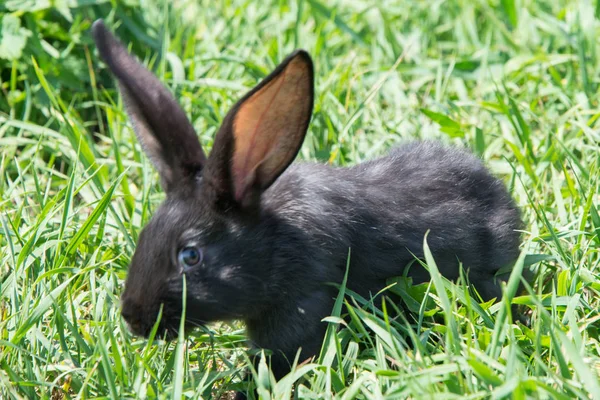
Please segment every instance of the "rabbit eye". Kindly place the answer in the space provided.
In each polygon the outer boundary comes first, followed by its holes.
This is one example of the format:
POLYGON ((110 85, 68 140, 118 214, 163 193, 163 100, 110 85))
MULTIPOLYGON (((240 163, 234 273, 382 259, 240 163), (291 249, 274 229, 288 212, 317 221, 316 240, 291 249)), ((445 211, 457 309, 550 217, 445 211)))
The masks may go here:
POLYGON ((198 265, 202 262, 203 257, 201 249, 196 247, 188 246, 180 250, 178 256, 178 260, 181 266, 185 268, 190 268, 194 267, 198 265))

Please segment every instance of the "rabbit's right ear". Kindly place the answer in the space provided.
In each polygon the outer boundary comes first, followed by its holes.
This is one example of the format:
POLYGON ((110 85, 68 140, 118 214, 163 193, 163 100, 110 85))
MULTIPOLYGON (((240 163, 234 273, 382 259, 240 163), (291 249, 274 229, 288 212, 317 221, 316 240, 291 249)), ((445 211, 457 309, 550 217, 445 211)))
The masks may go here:
POLYGON ((313 109, 314 83, 313 63, 308 53, 298 49, 278 65, 273 72, 265 78, 239 101, 226 116, 214 142, 204 175, 209 193, 216 197, 213 201, 226 207, 230 205, 243 209, 250 209, 257 205, 261 194, 279 177, 297 155, 306 134, 313 109))
POLYGON ((133 124, 136 135, 146 153, 159 173, 163 188, 167 193, 187 184, 191 184, 205 166, 206 158, 195 132, 185 114, 171 94, 152 73, 142 66, 107 29, 102 20, 97 20, 92 27, 92 33, 101 57, 109 67, 118 80, 120 90, 129 116, 133 124))

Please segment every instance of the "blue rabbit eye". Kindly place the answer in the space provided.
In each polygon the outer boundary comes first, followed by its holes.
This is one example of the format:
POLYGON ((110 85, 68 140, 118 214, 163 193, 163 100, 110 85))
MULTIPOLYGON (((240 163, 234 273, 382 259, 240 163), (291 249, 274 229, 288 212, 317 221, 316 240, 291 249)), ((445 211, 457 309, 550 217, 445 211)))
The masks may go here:
POLYGON ((187 268, 191 268, 201 264, 203 258, 201 249, 192 246, 188 246, 180 250, 178 256, 178 261, 182 267, 187 268))

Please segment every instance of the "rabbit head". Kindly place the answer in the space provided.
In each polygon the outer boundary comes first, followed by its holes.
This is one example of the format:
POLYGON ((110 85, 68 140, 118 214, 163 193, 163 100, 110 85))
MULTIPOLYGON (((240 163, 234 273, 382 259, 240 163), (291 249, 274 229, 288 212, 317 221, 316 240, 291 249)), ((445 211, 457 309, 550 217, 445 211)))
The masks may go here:
POLYGON ((171 94, 153 74, 136 61, 100 20, 94 23, 92 31, 100 55, 115 76, 128 114, 139 142, 159 174, 166 198, 141 232, 130 266, 122 299, 122 314, 135 334, 149 335, 162 307, 162 316, 159 328, 160 333, 175 334, 179 326, 185 284, 186 292, 186 329, 210 321, 247 318, 269 306, 265 284, 269 279, 269 261, 265 252, 264 225, 257 222, 261 217, 260 196, 289 165, 297 155, 307 130, 313 107, 313 66, 309 55, 301 49, 290 55, 269 75, 237 103, 226 116, 215 138, 211 154, 207 157, 190 122, 171 94))

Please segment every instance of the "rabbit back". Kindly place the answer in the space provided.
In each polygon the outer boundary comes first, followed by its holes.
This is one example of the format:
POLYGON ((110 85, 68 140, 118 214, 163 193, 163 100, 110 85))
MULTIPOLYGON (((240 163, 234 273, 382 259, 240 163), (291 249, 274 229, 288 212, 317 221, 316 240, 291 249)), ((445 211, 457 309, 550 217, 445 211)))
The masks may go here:
MULTIPOLYGON (((460 262, 468 273, 469 278, 484 299, 499 297, 500 292, 494 276, 498 270, 513 263, 519 255, 519 240, 520 216, 517 208, 502 182, 491 175, 479 159, 466 151, 432 142, 415 142, 395 148, 386 156, 347 168, 335 168, 324 165, 308 163, 294 163, 264 195, 264 207, 301 231, 310 232, 310 239, 306 246, 320 264, 333 266, 337 269, 345 269, 348 249, 351 249, 350 286, 361 293, 380 289, 388 278, 403 274, 407 265, 416 258, 423 258, 423 237, 429 230, 428 243, 442 274, 449 279, 458 279, 460 262)), ((419 265, 413 265, 408 273, 417 284, 429 279, 429 274, 419 265)))

